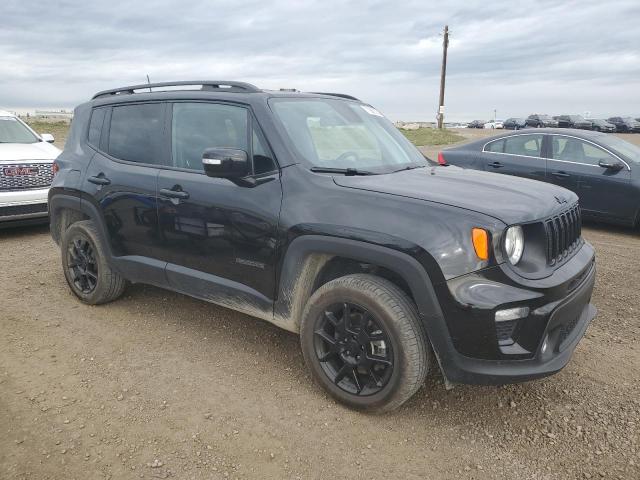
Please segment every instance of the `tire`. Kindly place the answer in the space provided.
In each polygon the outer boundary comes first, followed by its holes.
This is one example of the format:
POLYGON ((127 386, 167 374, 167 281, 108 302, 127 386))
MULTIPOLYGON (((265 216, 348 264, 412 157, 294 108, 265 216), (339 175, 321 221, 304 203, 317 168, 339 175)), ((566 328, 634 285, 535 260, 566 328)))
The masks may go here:
POLYGON ((74 223, 64 232, 61 243, 62 265, 64 274, 68 284, 72 291, 82 302, 93 305, 106 303, 114 300, 122 295, 126 287, 126 280, 112 269, 107 260, 107 256, 95 226, 92 221, 86 220, 74 223))
POLYGON ((338 278, 322 286, 310 297, 302 317, 300 333, 302 350, 305 361, 314 379, 336 400, 354 409, 375 412, 386 412, 397 408, 412 396, 423 384, 427 374, 430 357, 427 337, 414 304, 406 294, 391 282, 369 274, 356 274, 338 278), (349 325, 345 325, 345 318, 349 319, 349 325))

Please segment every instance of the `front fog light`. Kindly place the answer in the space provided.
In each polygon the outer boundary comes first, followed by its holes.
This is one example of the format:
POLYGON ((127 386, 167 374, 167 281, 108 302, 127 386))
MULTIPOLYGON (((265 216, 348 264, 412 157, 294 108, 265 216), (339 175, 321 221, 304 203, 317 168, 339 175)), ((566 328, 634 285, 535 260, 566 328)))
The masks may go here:
POLYGON ((509 309, 499 310, 495 312, 495 322, 501 322, 515 320, 527 317, 529 314, 529 307, 518 307, 509 309))
POLYGON ((512 265, 516 265, 522 257, 524 246, 524 236, 522 226, 512 226, 507 229, 504 244, 506 253, 509 260, 512 265))

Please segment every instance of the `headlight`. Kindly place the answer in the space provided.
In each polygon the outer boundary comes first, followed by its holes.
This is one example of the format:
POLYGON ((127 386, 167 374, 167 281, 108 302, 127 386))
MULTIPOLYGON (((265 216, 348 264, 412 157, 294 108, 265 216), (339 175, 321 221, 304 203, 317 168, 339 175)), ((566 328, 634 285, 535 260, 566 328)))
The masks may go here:
POLYGON ((522 227, 518 226, 513 226, 507 229, 505 237, 505 250, 509 260, 512 265, 516 265, 520 260, 522 256, 524 248, 524 236, 522 227))

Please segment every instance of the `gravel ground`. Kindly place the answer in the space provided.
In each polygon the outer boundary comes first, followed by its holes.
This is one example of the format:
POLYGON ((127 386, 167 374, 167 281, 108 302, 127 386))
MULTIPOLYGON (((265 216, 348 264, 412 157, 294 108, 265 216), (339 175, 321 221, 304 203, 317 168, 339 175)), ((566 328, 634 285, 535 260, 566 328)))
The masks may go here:
POLYGON ((640 291, 640 233, 606 226, 587 225, 583 235, 595 245, 598 255, 598 279, 593 301, 600 311, 568 366, 556 376, 525 384, 500 387, 459 386, 446 392, 437 373, 432 374, 423 388, 398 411, 382 416, 360 414, 338 405, 313 384, 305 369, 296 336, 254 318, 153 287, 133 285, 119 301, 95 308, 79 303, 66 286, 57 249, 44 226, 0 231, 0 286, 0 479, 259 478, 465 479, 506 478, 513 479, 640 478, 640 291))

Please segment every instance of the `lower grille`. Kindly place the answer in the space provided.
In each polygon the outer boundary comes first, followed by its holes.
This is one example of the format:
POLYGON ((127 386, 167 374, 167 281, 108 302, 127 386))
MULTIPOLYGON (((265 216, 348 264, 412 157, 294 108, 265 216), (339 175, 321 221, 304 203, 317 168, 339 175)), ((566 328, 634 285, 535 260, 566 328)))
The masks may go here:
POLYGON ((580 316, 576 316, 575 318, 568 323, 560 327, 560 332, 558 344, 560 345, 564 342, 574 329, 578 323, 579 317, 580 316))
POLYGON ((581 236, 581 214, 579 205, 575 204, 573 207, 545 221, 547 259, 548 265, 553 265, 560 261, 564 258, 579 245, 581 236))
POLYGON ((0 190, 21 190, 41 188, 45 188, 51 185, 53 178, 52 164, 48 163, 17 163, 15 164, 4 164, 0 165, 0 190))
POLYGON ((25 215, 39 213, 46 213, 48 210, 46 203, 41 203, 39 204, 18 205, 16 206, 0 207, 0 217, 9 216, 25 215))

